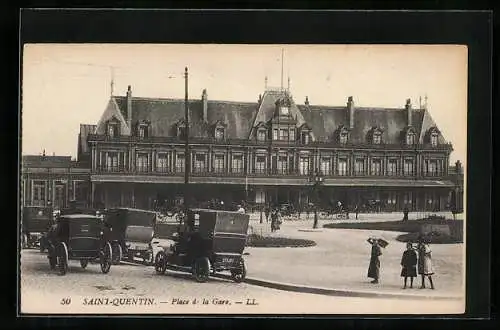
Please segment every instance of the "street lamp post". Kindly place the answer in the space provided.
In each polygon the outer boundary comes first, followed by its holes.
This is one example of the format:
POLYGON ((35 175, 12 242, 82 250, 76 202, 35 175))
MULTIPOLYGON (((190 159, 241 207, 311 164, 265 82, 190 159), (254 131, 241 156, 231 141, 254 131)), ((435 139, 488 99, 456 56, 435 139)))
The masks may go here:
POLYGON ((319 170, 317 168, 313 175, 310 179, 310 183, 311 181, 313 185, 314 194, 315 198, 314 207, 314 218, 313 229, 316 229, 318 225, 318 213, 319 195, 319 191, 320 187, 323 183, 323 178, 320 174, 319 170))
POLYGON ((185 116, 185 128, 184 132, 185 132, 184 136, 185 140, 185 156, 184 158, 185 164, 184 193, 184 202, 185 214, 186 216, 189 209, 190 190, 189 192, 189 175, 191 162, 190 158, 189 141, 189 117, 188 94, 188 69, 186 66, 184 75, 185 81, 185 102, 184 106, 185 116))

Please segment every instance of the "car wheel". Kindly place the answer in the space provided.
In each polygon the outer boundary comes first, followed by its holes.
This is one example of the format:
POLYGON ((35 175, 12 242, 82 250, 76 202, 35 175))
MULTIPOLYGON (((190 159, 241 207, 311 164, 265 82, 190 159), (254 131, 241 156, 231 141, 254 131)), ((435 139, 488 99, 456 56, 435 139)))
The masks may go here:
POLYGON ((203 283, 208 281, 210 270, 210 263, 208 258, 206 257, 200 257, 196 259, 194 263, 192 272, 197 282, 203 283))
POLYGON ((239 283, 243 281, 245 279, 246 275, 246 267, 243 258, 240 261, 239 266, 238 268, 231 270, 231 277, 234 282, 239 283))
POLYGON ((155 264, 155 270, 157 274, 161 274, 162 275, 165 273, 167 264, 167 257, 165 252, 163 251, 161 251, 156 254, 155 261, 154 266, 155 264))
POLYGON ((112 251, 113 259, 113 265, 119 265, 123 257, 123 251, 121 245, 118 243, 113 243, 112 247, 113 247, 112 251))
POLYGON ((63 241, 59 246, 59 250, 57 256, 57 265, 59 273, 59 275, 64 275, 67 273, 68 267, 68 250, 66 245, 63 241))
POLYGON ((112 262, 112 249, 110 243, 106 243, 106 244, 101 252, 100 259, 100 264, 102 273, 107 274, 110 270, 112 262))

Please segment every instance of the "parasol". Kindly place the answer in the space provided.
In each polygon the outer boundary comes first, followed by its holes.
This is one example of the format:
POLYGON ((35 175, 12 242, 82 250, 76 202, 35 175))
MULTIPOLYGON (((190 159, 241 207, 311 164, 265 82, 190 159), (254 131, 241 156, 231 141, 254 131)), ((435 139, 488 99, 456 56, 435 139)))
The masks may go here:
POLYGON ((386 239, 374 237, 371 237, 367 239, 367 243, 368 241, 371 245, 372 243, 375 239, 382 248, 386 248, 389 244, 390 243, 385 240, 386 239))

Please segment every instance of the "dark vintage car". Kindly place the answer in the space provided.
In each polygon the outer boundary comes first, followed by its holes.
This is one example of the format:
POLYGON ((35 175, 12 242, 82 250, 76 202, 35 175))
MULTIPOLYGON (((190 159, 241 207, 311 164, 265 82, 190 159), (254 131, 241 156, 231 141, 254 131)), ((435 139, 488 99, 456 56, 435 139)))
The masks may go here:
POLYGON ((237 282, 243 281, 246 275, 246 268, 242 254, 245 247, 249 222, 249 215, 230 211, 203 209, 191 209, 188 214, 177 235, 169 247, 164 246, 162 250, 155 256, 155 271, 163 275, 168 267, 190 272, 198 282, 206 282, 211 274, 224 271, 229 271, 233 280, 237 282))
POLYGON ((147 210, 128 208, 112 208, 105 211, 104 219, 105 225, 110 228, 109 235, 109 240, 111 243, 114 257, 112 263, 117 264, 126 256, 129 261, 133 261, 135 257, 142 258, 144 262, 152 264, 154 260, 151 242, 155 232, 156 219, 157 213, 147 210))
POLYGON ((23 207, 22 222, 22 233, 23 247, 30 248, 39 247, 42 253, 46 248, 46 241, 45 236, 53 222, 53 207, 37 206, 29 206, 23 207))
POLYGON ((106 229, 103 225, 101 219, 93 215, 79 214, 68 214, 60 216, 57 220, 56 224, 52 226, 48 234, 48 258, 51 269, 57 268, 60 275, 65 275, 68 269, 69 260, 79 260, 81 267, 85 269, 90 261, 98 260, 100 264, 102 273, 109 273, 112 260, 112 252, 110 243, 105 238, 105 233, 106 229))

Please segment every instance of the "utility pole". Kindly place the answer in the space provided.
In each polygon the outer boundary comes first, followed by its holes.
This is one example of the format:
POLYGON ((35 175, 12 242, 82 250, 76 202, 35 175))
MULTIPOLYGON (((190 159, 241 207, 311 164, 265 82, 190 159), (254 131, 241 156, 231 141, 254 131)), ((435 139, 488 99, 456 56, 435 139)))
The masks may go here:
POLYGON ((190 198, 189 183, 190 166, 191 160, 190 162, 189 141, 189 118, 188 95, 188 69, 186 66, 184 75, 185 81, 185 137, 184 135, 185 141, 185 169, 184 192, 184 202, 185 212, 186 216, 189 209, 189 202, 190 198))

